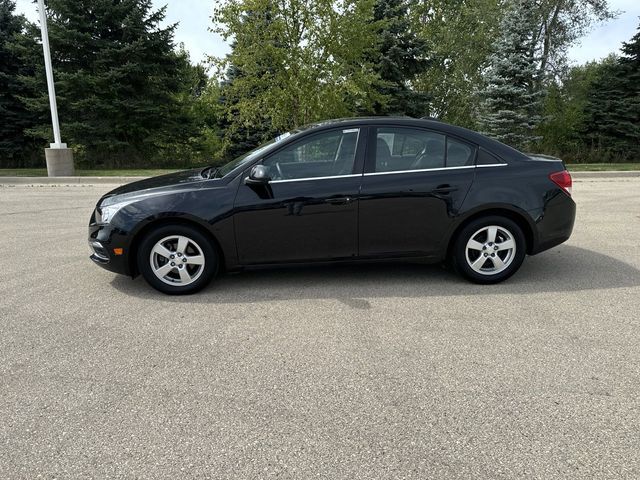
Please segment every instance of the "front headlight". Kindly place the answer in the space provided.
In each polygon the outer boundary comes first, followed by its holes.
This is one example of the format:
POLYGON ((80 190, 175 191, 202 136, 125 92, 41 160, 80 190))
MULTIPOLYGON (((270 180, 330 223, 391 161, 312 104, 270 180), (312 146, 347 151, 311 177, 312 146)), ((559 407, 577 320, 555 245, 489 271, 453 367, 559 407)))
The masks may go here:
POLYGON ((100 223, 106 224, 110 222, 117 212, 121 209, 123 205, 119 204, 116 204, 107 206, 101 208, 101 214, 100 223))
POLYGON ((122 202, 106 206, 99 206, 96 210, 95 219, 97 224, 106 224, 110 223, 113 218, 119 210, 133 202, 122 202))

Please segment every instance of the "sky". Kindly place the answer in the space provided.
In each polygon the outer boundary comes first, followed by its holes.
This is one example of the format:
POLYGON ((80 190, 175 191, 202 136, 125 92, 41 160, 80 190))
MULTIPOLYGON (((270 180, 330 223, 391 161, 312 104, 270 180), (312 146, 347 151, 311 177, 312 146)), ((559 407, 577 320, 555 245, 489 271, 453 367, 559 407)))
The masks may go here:
MULTIPOLYGON (((207 56, 224 56, 230 49, 222 38, 209 31, 213 24, 211 19, 216 0, 153 0, 153 5, 157 9, 167 5, 166 16, 164 26, 176 23, 178 24, 175 35, 175 43, 183 43, 190 54, 191 58, 194 63, 205 61, 207 56)), ((14 0, 16 4, 16 11, 23 14, 31 21, 37 21, 38 15, 34 0, 14 0)))
MULTIPOLYGON (((211 17, 216 0, 153 0, 154 7, 158 8, 167 5, 165 24, 178 23, 175 36, 176 43, 183 43, 189 52, 193 62, 205 62, 207 55, 224 56, 230 49, 223 39, 208 30, 212 25, 211 17)), ((608 0, 611 8, 620 12, 618 18, 594 27, 591 32, 569 50, 568 57, 572 63, 579 64, 602 58, 613 52, 618 52, 622 42, 627 41, 635 34, 640 20, 640 0, 608 0)), ((24 14, 33 22, 37 19, 36 7, 32 0, 16 0, 17 11, 24 14)))
POLYGON ((619 11, 619 16, 615 19, 594 27, 591 32, 569 50, 568 57, 571 61, 578 64, 582 64, 588 61, 600 59, 614 52, 618 52, 621 46, 622 42, 630 40, 635 34, 640 23, 640 0, 609 0, 611 9, 619 11))

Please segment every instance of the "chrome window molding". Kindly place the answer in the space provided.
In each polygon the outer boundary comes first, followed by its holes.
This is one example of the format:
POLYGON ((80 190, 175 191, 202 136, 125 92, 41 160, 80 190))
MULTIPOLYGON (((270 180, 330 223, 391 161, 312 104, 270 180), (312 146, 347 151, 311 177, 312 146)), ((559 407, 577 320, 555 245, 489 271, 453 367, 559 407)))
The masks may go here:
POLYGON ((268 183, 285 183, 307 181, 332 179, 341 178, 351 178, 363 176, 385 175, 394 174, 417 173, 436 171, 441 171, 456 170, 480 168, 493 167, 503 167, 509 164, 489 164, 487 165, 457 166, 458 167, 446 167, 427 169, 403 170, 399 171, 379 172, 372 172, 361 174, 354 174, 330 176, 314 177, 309 177, 293 179, 272 180, 268 183))
POLYGON ((324 176, 320 177, 310 177, 291 179, 272 180, 268 183, 282 183, 297 182, 306 181, 321 180, 341 178, 348 178, 359 177, 363 174, 349 174, 347 175, 324 176))
POLYGON ((444 167, 439 168, 425 169, 401 170, 397 171, 379 172, 373 172, 365 173, 364 176, 384 175, 395 174, 416 173, 436 171, 460 170, 463 169, 473 169, 477 166, 472 165, 470 166, 444 167))

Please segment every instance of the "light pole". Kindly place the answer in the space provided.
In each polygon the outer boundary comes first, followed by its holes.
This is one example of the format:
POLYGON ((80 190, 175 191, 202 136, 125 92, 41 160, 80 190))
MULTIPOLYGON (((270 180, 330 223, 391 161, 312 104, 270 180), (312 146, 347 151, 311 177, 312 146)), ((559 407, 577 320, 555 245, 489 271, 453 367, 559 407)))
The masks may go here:
POLYGON ((62 143, 59 124, 51 58, 47 26, 47 18, 44 0, 38 0, 38 7, 39 13, 45 66, 54 138, 54 143, 50 143, 50 148, 45 148, 45 154, 48 176, 52 177, 57 176, 74 176, 73 151, 67 147, 66 143, 62 143))

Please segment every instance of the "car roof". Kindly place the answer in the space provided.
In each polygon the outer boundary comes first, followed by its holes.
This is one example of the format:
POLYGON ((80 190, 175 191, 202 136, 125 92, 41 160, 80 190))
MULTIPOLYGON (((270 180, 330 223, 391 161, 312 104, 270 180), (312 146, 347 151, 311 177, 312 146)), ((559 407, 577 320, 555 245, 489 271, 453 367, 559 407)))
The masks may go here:
POLYGON ((425 128, 445 134, 452 135, 476 144, 489 151, 505 159, 526 159, 526 156, 514 148, 474 131, 430 118, 423 118, 419 119, 411 117, 401 116, 370 116, 364 117, 338 118, 312 123, 297 130, 301 133, 337 127, 362 126, 374 126, 379 125, 412 127, 425 128))

